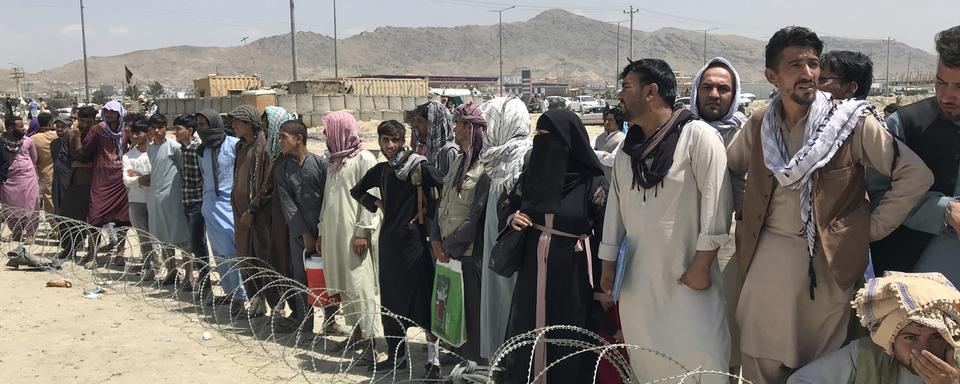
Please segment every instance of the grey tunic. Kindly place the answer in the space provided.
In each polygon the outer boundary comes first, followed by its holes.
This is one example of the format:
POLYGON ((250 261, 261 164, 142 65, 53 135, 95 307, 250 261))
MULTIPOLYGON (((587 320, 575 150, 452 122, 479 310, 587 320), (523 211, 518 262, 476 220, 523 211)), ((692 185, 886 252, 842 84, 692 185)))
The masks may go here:
POLYGON ((275 177, 284 216, 288 223, 290 237, 295 238, 308 234, 314 237, 318 236, 317 224, 320 218, 327 171, 327 161, 323 158, 308 152, 302 165, 298 161, 295 156, 286 156, 277 170, 275 177))
POLYGON ((152 144, 148 147, 147 153, 151 168, 149 192, 147 199, 147 207, 150 232, 160 241, 179 246, 185 246, 189 239, 188 224, 184 213, 182 199, 182 182, 177 165, 177 160, 180 155, 181 145, 170 138, 160 145, 152 144))

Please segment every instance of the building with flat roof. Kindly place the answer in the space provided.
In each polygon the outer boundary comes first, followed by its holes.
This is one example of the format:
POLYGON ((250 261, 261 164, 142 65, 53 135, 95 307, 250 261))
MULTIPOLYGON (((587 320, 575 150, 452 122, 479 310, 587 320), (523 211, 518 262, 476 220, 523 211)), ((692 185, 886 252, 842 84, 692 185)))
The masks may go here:
POLYGON ((495 76, 491 77, 479 76, 456 76, 434 75, 423 75, 405 74, 403 75, 363 75, 358 77, 367 78, 404 79, 426 79, 429 88, 443 89, 448 88, 466 89, 491 90, 499 87, 499 78, 495 76))
POLYGON ((248 90, 259 89, 263 83, 259 75, 239 76, 223 76, 215 74, 211 74, 206 77, 194 80, 195 97, 217 97, 233 95, 240 95, 243 91, 248 90))

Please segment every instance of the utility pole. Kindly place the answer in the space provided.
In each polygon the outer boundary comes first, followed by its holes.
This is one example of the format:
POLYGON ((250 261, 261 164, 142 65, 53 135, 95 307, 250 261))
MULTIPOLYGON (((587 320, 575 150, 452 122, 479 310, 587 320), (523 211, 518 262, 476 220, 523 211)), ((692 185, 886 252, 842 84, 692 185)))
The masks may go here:
POLYGON ((910 68, 911 62, 912 52, 908 52, 908 60, 906 70, 906 79, 907 85, 909 88, 910 82, 910 68))
POLYGON ((633 21, 635 12, 636 14, 640 10, 635 10, 631 4, 629 11, 623 11, 624 14, 629 14, 630 19, 629 44, 629 54, 628 59, 633 59, 633 32, 634 28, 633 21))
POLYGON ((619 81, 619 77, 621 65, 620 58, 620 51, 621 29, 621 24, 628 20, 618 20, 617 23, 617 58, 615 63, 614 86, 615 89, 618 89, 619 81))
POLYGON ((334 47, 334 62, 335 78, 339 78, 338 69, 338 62, 337 47, 338 43, 337 34, 337 23, 336 0, 333 0, 333 25, 334 43, 333 41, 334 47))
POLYGON ((886 63, 885 86, 885 94, 889 94, 890 84, 889 64, 890 54, 890 49, 891 39, 892 38, 888 37, 887 42, 887 52, 886 63))
POLYGON ((245 36, 240 40, 244 47, 244 49, 250 56, 253 67, 252 70, 253 73, 256 73, 256 64, 254 56, 251 54, 246 43, 249 38, 249 36, 245 36))
POLYGON ((507 10, 515 8, 517 6, 511 6, 506 8, 498 10, 491 10, 488 12, 497 12, 499 16, 499 29, 498 33, 499 45, 499 73, 500 96, 504 95, 503 72, 503 62, 502 39, 502 13, 507 10))
POLYGON ((88 72, 87 57, 87 53, 85 35, 85 28, 84 11, 83 0, 80 0, 81 29, 82 42, 83 56, 84 78, 85 103, 90 103, 89 83, 88 72))
POLYGON ((294 0, 289 0, 290 8, 290 19, 291 33, 290 31, 291 39, 292 67, 292 81, 298 81, 297 64, 296 41, 295 34, 295 28, 294 5, 294 0))
POLYGON ((703 62, 705 66, 707 62, 707 52, 706 54, 707 46, 707 32, 719 29, 719 27, 715 27, 703 30, 704 34, 703 53, 703 62))
POLYGON ((11 62, 10 64, 15 66, 10 76, 10 78, 16 82, 18 98, 23 98, 23 94, 22 90, 21 81, 25 76, 23 69, 18 65, 11 62))

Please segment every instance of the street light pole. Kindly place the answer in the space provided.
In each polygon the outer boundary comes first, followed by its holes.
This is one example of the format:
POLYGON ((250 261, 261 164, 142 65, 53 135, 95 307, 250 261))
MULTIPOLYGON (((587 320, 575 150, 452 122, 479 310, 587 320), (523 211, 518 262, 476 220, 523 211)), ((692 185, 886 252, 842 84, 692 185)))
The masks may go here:
POLYGON ((713 27, 715 28, 711 28, 703 30, 704 34, 703 53, 703 62, 705 66, 707 62, 707 55, 706 51, 707 43, 707 32, 719 29, 719 27, 713 27))
POLYGON ((504 95, 503 72, 503 62, 502 39, 502 12, 515 8, 517 6, 511 6, 506 8, 498 10, 491 10, 488 12, 497 12, 499 17, 499 28, 498 32, 499 48, 499 74, 500 92, 500 96, 504 95))
POLYGON ((87 56, 87 52, 85 36, 85 28, 84 11, 83 0, 80 0, 81 29, 82 42, 83 56, 84 78, 85 103, 90 103, 89 82, 88 73, 87 56))
POLYGON ((335 78, 339 78, 338 69, 338 52, 337 47, 338 43, 337 32, 337 19, 336 4, 336 0, 333 0, 333 25, 334 43, 333 41, 334 49, 334 62, 335 78))
POLYGON ((294 3, 294 0, 289 0, 290 8, 290 19, 291 33, 290 31, 291 39, 292 67, 292 77, 293 81, 298 81, 297 64, 296 42, 295 33, 294 3))

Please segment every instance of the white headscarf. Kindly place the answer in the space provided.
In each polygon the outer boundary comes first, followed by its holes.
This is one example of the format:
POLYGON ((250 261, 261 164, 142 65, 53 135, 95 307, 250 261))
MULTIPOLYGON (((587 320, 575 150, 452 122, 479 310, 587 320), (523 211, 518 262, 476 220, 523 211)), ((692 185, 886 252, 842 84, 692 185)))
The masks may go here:
POLYGON ((741 85, 739 75, 735 69, 729 61, 721 57, 716 57, 709 61, 697 74, 694 78, 692 84, 690 98, 690 109, 693 114, 700 117, 698 102, 698 96, 701 79, 705 71, 712 66, 719 64, 729 70, 732 76, 733 95, 732 100, 727 112, 721 119, 714 121, 708 121, 707 123, 716 128, 721 134, 725 141, 729 141, 744 121, 745 115, 738 113, 738 106, 741 93, 741 85))
POLYGON ((532 142, 529 138, 531 130, 531 120, 525 104, 514 96, 508 98, 502 97, 495 98, 484 103, 480 106, 484 119, 487 123, 487 128, 483 137, 484 148, 480 155, 479 160, 491 179, 491 194, 496 194, 508 190, 519 177, 523 169, 524 157, 532 146, 532 142))

